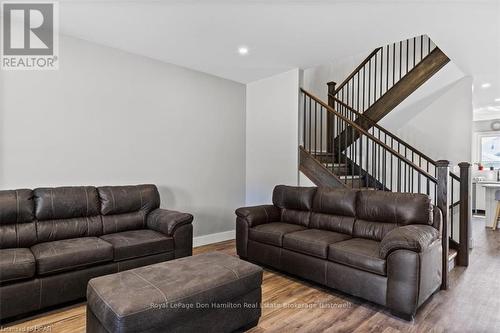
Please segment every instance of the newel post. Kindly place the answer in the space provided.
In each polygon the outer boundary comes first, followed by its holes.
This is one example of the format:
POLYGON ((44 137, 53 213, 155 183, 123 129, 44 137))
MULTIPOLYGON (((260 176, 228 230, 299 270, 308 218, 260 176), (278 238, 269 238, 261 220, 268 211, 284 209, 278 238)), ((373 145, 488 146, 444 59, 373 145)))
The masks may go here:
MULTIPOLYGON (((326 129, 327 136, 326 140, 327 144, 327 153, 332 153, 333 151, 333 132, 334 128, 333 127, 333 117, 328 111, 327 113, 327 131, 326 129)), ((327 83, 328 89, 328 105, 333 108, 335 107, 334 95, 335 93, 336 82, 331 81, 327 83)))
POLYGON ((467 162, 459 163, 460 171, 460 200, 459 223, 460 224, 459 231, 459 249, 457 259, 457 264, 460 266, 468 266, 469 262, 470 236, 471 226, 471 197, 470 193, 471 171, 471 164, 467 162))
POLYGON ((441 289, 445 291, 448 287, 448 252, 449 246, 448 223, 449 204, 448 201, 448 192, 449 166, 450 162, 446 160, 440 160, 436 162, 437 172, 436 202, 436 206, 441 210, 443 218, 442 229, 442 276, 441 289))

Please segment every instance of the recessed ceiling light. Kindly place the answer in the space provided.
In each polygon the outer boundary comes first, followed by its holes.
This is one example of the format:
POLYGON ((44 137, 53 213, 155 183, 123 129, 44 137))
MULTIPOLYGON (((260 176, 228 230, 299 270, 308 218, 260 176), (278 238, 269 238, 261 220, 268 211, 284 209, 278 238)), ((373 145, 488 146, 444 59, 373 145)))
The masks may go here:
POLYGON ((483 88, 487 88, 491 87, 491 83, 484 83, 480 86, 483 88))
POLYGON ((500 98, 496 98, 495 101, 496 102, 500 102, 500 98))
POLYGON ((249 51, 248 47, 244 46, 242 46, 238 48, 238 53, 241 55, 246 55, 250 52, 249 51))

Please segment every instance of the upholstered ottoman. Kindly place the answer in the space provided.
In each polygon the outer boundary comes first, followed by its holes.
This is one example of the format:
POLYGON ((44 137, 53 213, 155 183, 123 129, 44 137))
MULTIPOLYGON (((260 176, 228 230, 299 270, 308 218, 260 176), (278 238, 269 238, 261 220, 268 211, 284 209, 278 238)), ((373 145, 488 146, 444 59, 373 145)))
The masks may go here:
POLYGON ((89 281, 87 289, 87 332, 92 333, 106 332, 110 333, 119 332, 230 332, 248 329, 257 325, 261 312, 260 304, 261 298, 262 268, 228 255, 217 252, 212 252, 161 263, 96 278, 89 281))

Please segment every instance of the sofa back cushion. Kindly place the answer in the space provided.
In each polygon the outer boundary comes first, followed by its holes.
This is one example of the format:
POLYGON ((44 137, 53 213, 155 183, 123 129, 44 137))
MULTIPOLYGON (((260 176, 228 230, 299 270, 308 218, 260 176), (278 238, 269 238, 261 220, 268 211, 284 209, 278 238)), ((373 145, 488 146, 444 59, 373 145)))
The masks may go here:
POLYGON ((397 193, 382 191, 365 190, 358 193, 356 207, 356 214, 357 218, 354 225, 353 235, 356 237, 366 238, 380 241, 388 232, 397 227, 412 224, 416 224, 433 225, 433 207, 429 197, 423 194, 405 193, 397 193))
POLYGON ((104 234, 119 232, 129 230, 141 229, 145 227, 147 214, 153 210, 159 208, 160 202, 160 197, 156 185, 145 184, 147 185, 123 186, 107 186, 98 188, 98 192, 100 200, 100 211, 102 215, 103 229, 104 234))
POLYGON ((356 212, 356 208, 357 190, 332 188, 318 188, 314 197, 310 225, 309 223, 309 228, 328 230, 352 235, 356 212))
POLYGON ((36 243, 36 228, 34 220, 34 207, 33 194, 32 190, 26 189, 20 189, 18 190, 8 190, 0 191, 0 248, 6 248, 29 247, 36 243))
POLYGON ((99 201, 96 187, 90 186, 76 186, 72 187, 38 188, 33 191, 34 195, 37 233, 38 243, 72 238, 91 236, 97 236, 102 234, 102 223, 99 210, 99 201))
POLYGON ((273 195, 273 204, 277 207, 281 209, 281 222, 290 223, 299 225, 308 226, 310 222, 310 213, 312 206, 313 198, 317 188, 315 187, 298 187, 279 185, 274 188, 273 195))

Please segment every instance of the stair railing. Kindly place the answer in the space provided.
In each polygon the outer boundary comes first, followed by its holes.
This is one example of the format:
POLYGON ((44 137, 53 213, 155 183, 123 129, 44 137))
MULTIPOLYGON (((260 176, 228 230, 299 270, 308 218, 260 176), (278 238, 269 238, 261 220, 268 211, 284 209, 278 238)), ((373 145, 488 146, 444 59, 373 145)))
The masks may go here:
POLYGON ((416 37, 400 41, 374 50, 338 87, 333 89, 330 93, 335 98, 339 100, 343 103, 363 113, 396 84, 400 80, 414 68, 437 47, 427 35, 422 35, 416 37))
POLYGON ((424 193, 430 196, 435 203, 437 178, 400 153, 377 136, 370 133, 358 124, 301 88, 303 108, 302 116, 303 132, 303 143, 302 148, 309 154, 318 159, 322 159, 323 163, 333 173, 335 166, 345 165, 345 174, 337 178, 347 187, 365 187, 397 192, 403 192, 424 193), (337 137, 341 133, 346 133, 343 140, 353 143, 344 148, 337 146, 335 150, 329 153, 324 152, 323 135, 326 121, 330 122, 330 126, 333 130, 333 137, 337 137))
POLYGON ((468 266, 469 262, 469 250, 471 247, 471 206, 470 186, 471 176, 471 165, 467 162, 459 163, 460 176, 450 172, 450 203, 449 207, 450 233, 450 247, 457 251, 457 266, 468 266))
MULTIPOLYGON (((443 245, 442 289, 448 289, 448 251, 449 241, 448 216, 452 216, 454 206, 460 205, 460 214, 458 252, 462 259, 458 265, 468 262, 468 246, 470 215, 466 214, 470 211, 470 197, 469 193, 470 167, 469 163, 461 163, 460 178, 450 172, 449 162, 444 160, 434 161, 417 150, 380 126, 368 130, 361 126, 353 117, 360 117, 358 113, 339 112, 310 93, 301 88, 302 110, 301 114, 302 130, 302 139, 301 150, 310 156, 320 161, 323 165, 342 186, 352 188, 370 188, 378 190, 397 192, 420 193, 428 195, 434 205, 440 208, 443 215, 442 240, 443 245), (337 138, 341 133, 346 143, 344 147, 330 143, 334 150, 326 151, 326 128, 331 129, 333 135, 329 138, 337 138), (457 180, 460 185, 460 196, 458 202, 454 200, 454 187, 450 193, 449 189, 457 180), (432 165, 434 169, 421 168, 424 164, 432 165), (413 156, 409 159, 406 151, 411 151, 413 156), (339 168, 343 168, 343 172, 339 174, 339 168), (389 144, 391 140, 398 144, 389 144), (402 148, 407 150, 402 153, 402 148)), ((452 222, 451 227, 455 228, 452 222)))
MULTIPOLYGON (((331 99, 329 104, 335 110, 347 118, 356 123, 368 132, 398 152, 399 154, 404 156, 431 175, 436 177, 436 161, 409 144, 361 113, 336 98, 331 99)), ((340 136, 342 138, 342 132, 340 136)))

